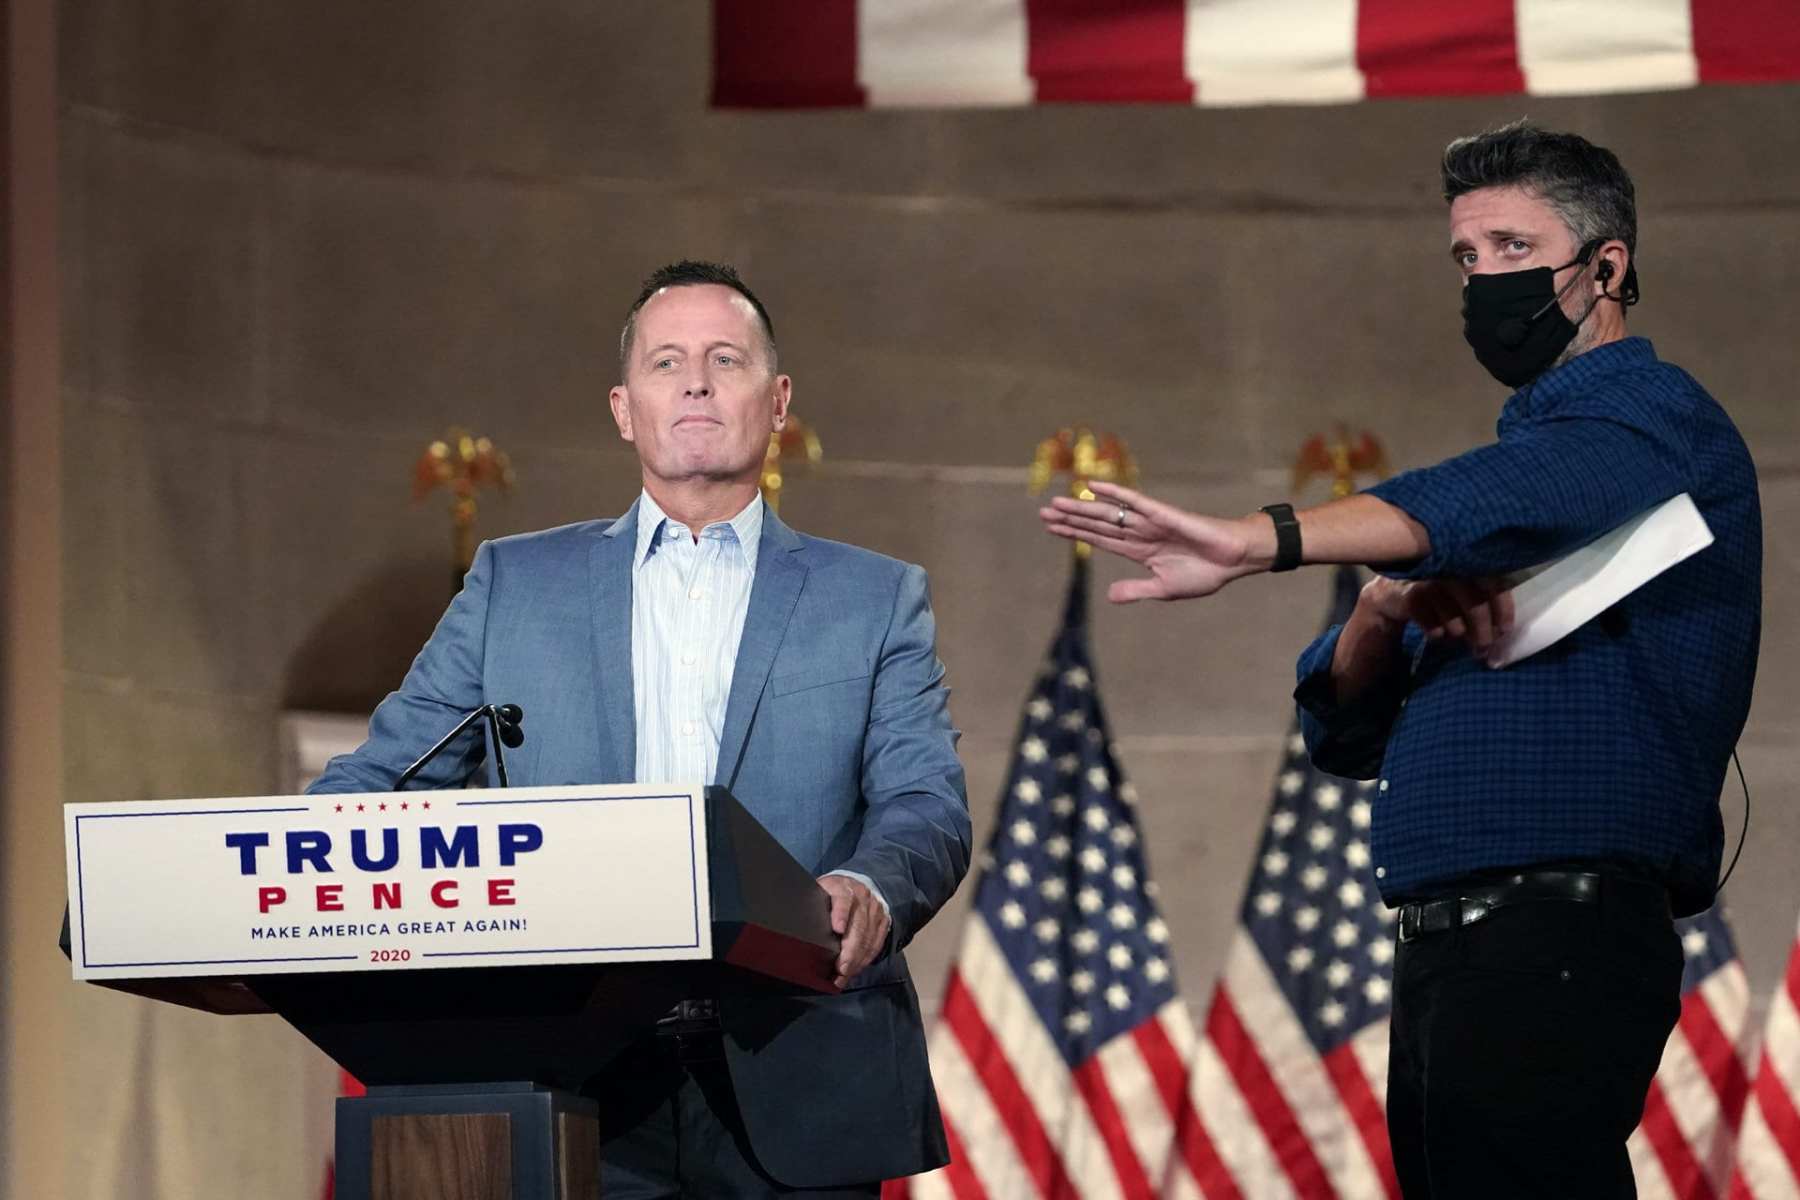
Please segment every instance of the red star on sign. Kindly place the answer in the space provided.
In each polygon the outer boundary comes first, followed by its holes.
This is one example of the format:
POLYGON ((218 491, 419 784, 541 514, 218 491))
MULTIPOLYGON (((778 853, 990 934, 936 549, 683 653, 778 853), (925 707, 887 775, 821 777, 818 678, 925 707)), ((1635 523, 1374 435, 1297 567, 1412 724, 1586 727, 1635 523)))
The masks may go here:
POLYGON ((407 802, 402 802, 400 806, 402 811, 406 811, 409 806, 407 802))
POLYGON ((361 812, 365 811, 365 805, 359 802, 356 807, 356 812, 361 812))
POLYGON ((425 801, 421 803, 423 809, 429 810, 431 806, 429 801, 425 801))
POLYGON ((387 806, 385 802, 381 802, 378 806, 379 811, 385 812, 387 810, 387 806))
POLYGON ((341 803, 336 805, 334 811, 340 813, 344 811, 344 807, 341 803))

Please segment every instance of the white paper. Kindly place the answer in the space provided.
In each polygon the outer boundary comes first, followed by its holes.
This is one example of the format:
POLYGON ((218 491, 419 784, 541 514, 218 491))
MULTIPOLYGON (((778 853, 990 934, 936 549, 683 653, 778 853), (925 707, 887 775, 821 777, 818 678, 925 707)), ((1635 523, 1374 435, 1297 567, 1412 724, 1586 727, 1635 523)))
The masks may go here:
POLYGON ((1655 577, 1713 543, 1713 534, 1686 492, 1622 524, 1586 546, 1534 569, 1512 589, 1515 622, 1509 633, 1496 642, 1491 661, 1496 668, 1511 665, 1559 641, 1655 577))

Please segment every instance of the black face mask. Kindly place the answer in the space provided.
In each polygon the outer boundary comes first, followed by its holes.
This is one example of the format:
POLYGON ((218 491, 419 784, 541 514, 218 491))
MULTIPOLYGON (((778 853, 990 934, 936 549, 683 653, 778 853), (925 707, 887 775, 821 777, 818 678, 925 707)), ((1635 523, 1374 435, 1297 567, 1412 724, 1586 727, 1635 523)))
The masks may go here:
MULTIPOLYGON (((1542 267, 1513 272, 1469 275, 1463 297, 1464 335, 1482 366, 1501 383, 1516 389, 1536 378, 1554 362, 1575 337, 1579 323, 1571 322, 1560 306, 1560 298, 1583 278, 1580 269, 1561 290, 1555 289, 1554 274, 1569 267, 1585 267, 1604 240, 1598 238, 1584 245, 1572 261, 1558 268, 1542 267)), ((1582 320, 1593 310, 1591 304, 1582 320)))

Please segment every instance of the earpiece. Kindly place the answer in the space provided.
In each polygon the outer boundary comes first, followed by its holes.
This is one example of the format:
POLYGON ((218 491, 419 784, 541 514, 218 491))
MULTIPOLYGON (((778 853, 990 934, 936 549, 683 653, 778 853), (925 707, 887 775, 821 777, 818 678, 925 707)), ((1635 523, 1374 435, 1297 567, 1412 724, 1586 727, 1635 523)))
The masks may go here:
POLYGON ((1596 281, 1603 284, 1613 277, 1614 269, 1611 261, 1603 259, 1598 265, 1596 273, 1596 281))

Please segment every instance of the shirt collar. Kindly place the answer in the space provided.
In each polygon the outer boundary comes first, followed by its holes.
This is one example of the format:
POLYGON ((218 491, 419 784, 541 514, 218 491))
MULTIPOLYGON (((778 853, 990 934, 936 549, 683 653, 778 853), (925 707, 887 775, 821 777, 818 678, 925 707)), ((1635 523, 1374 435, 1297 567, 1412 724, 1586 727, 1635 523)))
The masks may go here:
POLYGON ((1644 337, 1628 337, 1592 349, 1552 369, 1517 391, 1508 399, 1502 413, 1501 422, 1548 416, 1564 401, 1588 392, 1598 383, 1616 373, 1657 361, 1652 343, 1644 337))
MULTIPOLYGON (((742 551, 746 568, 754 574, 764 520, 764 504, 759 491, 744 508, 727 521, 710 523, 702 531, 703 538, 709 530, 720 530, 726 539, 735 541, 742 551)), ((645 489, 640 495, 637 506, 636 546, 633 561, 634 569, 643 565, 664 538, 664 529, 674 523, 645 489)))

